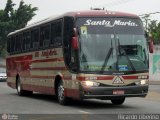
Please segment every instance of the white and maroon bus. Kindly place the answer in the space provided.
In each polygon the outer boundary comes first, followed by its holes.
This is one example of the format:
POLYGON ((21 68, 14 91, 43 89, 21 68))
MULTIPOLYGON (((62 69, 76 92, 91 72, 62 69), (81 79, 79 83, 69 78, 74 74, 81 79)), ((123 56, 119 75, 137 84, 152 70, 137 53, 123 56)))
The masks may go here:
POLYGON ((49 18, 8 34, 7 50, 8 48, 8 56, 6 60, 7 72, 7 85, 18 90, 16 92, 20 95, 28 95, 34 92, 38 92, 46 94, 56 95, 60 104, 66 104, 70 98, 82 100, 91 98, 111 100, 112 104, 123 104, 126 97, 145 97, 148 92, 149 75, 148 74, 149 60, 148 53, 148 45, 140 18, 136 15, 125 13, 100 10, 92 10, 88 11, 70 12, 57 17, 49 18))

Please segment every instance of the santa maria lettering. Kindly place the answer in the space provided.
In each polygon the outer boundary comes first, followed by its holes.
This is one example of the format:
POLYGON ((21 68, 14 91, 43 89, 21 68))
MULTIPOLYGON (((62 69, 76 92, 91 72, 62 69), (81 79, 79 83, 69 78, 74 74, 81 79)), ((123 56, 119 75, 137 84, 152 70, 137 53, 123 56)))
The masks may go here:
POLYGON ((130 20, 127 21, 117 20, 114 21, 112 25, 111 21, 104 20, 100 20, 98 21, 89 19, 87 20, 86 21, 84 25, 89 26, 99 26, 97 25, 107 27, 122 26, 126 26, 137 27, 138 25, 134 22, 133 22, 130 20))
POLYGON ((86 20, 86 23, 83 25, 89 25, 87 26, 92 25, 103 25, 107 26, 111 25, 111 21, 101 20, 103 21, 95 21, 88 19, 90 20, 86 20))

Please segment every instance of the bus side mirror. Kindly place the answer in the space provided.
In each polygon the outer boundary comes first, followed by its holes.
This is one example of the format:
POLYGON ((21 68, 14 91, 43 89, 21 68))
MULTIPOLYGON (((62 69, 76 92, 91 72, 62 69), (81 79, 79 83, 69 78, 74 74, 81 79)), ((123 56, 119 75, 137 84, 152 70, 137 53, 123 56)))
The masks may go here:
POLYGON ((145 36, 148 42, 149 52, 152 53, 154 52, 154 47, 153 38, 151 33, 149 33, 151 34, 147 33, 147 31, 145 31, 145 36))
POLYGON ((79 49, 78 48, 78 38, 76 37, 72 37, 72 48, 75 50, 79 49))
POLYGON ((152 53, 154 52, 154 47, 153 40, 151 38, 148 43, 149 47, 149 52, 152 53))

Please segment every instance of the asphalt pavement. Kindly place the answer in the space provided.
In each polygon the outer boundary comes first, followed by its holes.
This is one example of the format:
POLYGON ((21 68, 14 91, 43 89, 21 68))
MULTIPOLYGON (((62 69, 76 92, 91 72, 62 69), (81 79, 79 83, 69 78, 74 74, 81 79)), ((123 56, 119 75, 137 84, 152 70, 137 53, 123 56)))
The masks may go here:
POLYGON ((119 106, 117 105, 113 105, 110 101, 106 100, 101 100, 93 99, 80 101, 72 100, 69 105, 65 106, 59 104, 55 98, 54 96, 40 94, 36 93, 31 96, 26 96, 22 97, 18 96, 15 89, 13 89, 9 88, 6 84, 6 82, 0 82, 0 114, 6 114, 15 117, 17 116, 20 120, 76 120, 118 120, 118 115, 129 114, 153 114, 160 115, 160 85, 150 85, 149 90, 147 97, 143 98, 127 98, 124 104, 119 106))

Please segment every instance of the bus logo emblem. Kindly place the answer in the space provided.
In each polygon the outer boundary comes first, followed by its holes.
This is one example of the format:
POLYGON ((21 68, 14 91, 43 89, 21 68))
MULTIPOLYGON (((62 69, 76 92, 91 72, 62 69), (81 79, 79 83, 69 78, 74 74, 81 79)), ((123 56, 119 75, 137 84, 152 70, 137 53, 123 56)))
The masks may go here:
POLYGON ((113 80, 113 83, 111 84, 124 84, 123 80, 118 76, 113 80))

